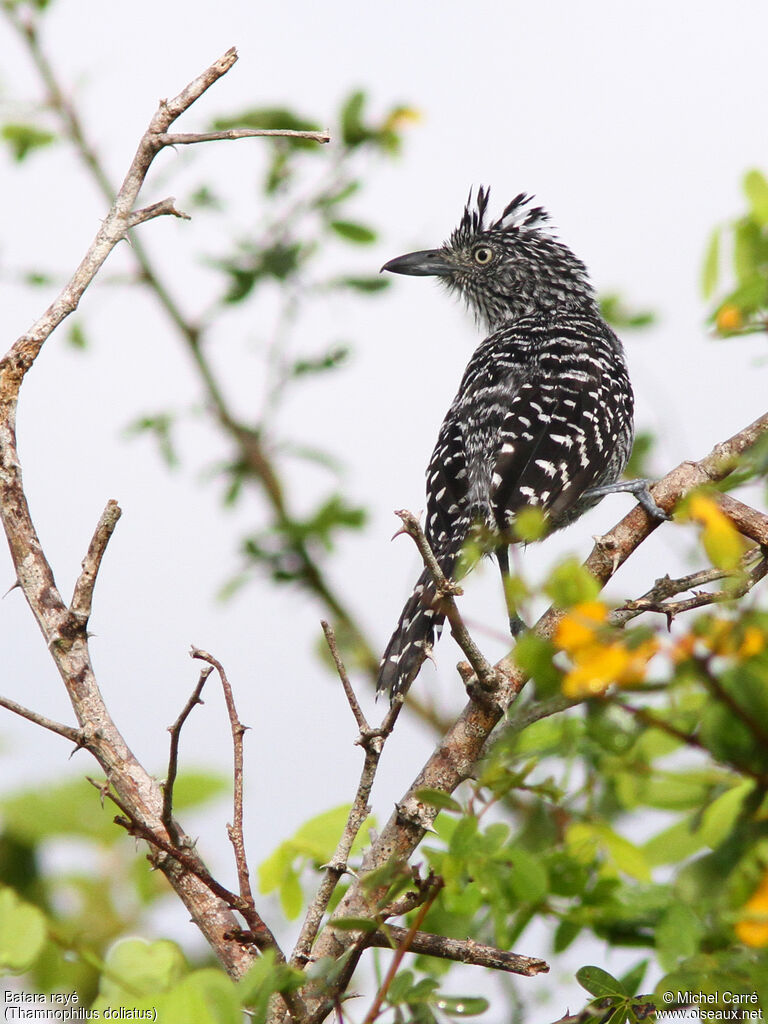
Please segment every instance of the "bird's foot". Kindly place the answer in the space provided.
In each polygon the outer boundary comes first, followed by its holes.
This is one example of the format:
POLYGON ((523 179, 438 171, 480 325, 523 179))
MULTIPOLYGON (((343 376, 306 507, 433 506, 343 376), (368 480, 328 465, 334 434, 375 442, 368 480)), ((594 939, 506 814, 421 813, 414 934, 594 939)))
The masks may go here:
POLYGON ((644 510, 651 516, 660 521, 670 521, 673 517, 657 504, 649 489, 650 481, 643 478, 638 478, 632 480, 615 482, 615 483, 587 489, 584 493, 584 497, 602 497, 609 494, 618 493, 629 493, 633 495, 644 510))

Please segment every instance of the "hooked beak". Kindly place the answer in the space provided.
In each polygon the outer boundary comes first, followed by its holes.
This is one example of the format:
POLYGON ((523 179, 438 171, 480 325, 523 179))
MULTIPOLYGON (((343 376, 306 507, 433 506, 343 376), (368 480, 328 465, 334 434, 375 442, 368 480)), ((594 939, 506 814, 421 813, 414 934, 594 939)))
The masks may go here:
POLYGON ((425 250, 407 254, 389 261, 383 265, 380 272, 387 271, 394 273, 412 276, 438 276, 450 274, 456 269, 449 262, 441 250, 425 250))

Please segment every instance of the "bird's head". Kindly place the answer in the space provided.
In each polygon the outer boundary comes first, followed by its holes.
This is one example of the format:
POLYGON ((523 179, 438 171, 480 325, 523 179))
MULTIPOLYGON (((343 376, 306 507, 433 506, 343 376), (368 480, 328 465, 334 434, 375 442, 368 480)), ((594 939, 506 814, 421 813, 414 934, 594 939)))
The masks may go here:
POLYGON ((548 214, 540 207, 531 206, 532 197, 522 193, 509 203, 498 220, 486 222, 490 190, 480 186, 474 200, 471 191, 459 225, 440 248, 410 253, 387 262, 381 270, 412 276, 435 276, 450 289, 459 292, 479 319, 492 327, 507 319, 544 311, 595 309, 594 293, 584 265, 571 251, 554 237, 548 226, 548 214))

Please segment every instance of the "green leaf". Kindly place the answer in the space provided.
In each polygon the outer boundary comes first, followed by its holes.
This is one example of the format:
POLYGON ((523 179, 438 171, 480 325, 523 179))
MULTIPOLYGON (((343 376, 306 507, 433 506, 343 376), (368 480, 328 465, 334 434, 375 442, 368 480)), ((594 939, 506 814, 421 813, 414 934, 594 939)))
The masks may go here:
MULTIPOLYGON (((235 983, 222 971, 210 968, 196 971, 187 977, 170 991, 159 998, 157 1008, 157 1019, 164 1024, 206 1024, 242 1024, 243 1015, 235 983)), ((130 1005, 135 1005, 135 999, 130 1005)))
POLYGON ((99 992, 103 1005, 164 992, 180 981, 188 969, 184 955, 177 944, 168 940, 149 942, 139 939, 127 939, 119 942, 111 948, 106 959, 106 970, 102 973, 99 984, 99 992))
POLYGON ((562 673, 552 662, 556 652, 552 642, 541 637, 530 631, 526 631, 519 636, 515 644, 513 655, 515 662, 525 673, 531 676, 537 686, 537 692, 544 696, 560 692, 562 673))
POLYGON ((17 838, 32 844, 56 837, 79 837, 95 842, 114 843, 124 835, 123 831, 114 826, 112 812, 102 807, 97 790, 84 779, 78 779, 73 781, 22 790, 0 800, 0 809, 5 820, 5 828, 17 838))
POLYGON ((675 967, 681 959, 696 953, 707 930, 697 914, 688 906, 682 903, 677 903, 665 911, 655 930, 655 939, 659 960, 664 969, 669 970, 675 967))
POLYGON ((230 781, 225 775, 207 770, 187 770, 179 774, 174 784, 173 798, 174 808, 180 810, 199 807, 215 799, 229 790, 230 781))
POLYGON ((511 868, 509 876, 509 885, 517 900, 521 903, 537 904, 543 901, 548 894, 549 888, 548 873, 540 857, 537 857, 518 847, 508 851, 511 868))
POLYGON ((293 870, 289 870, 284 875, 279 887, 279 897, 282 910, 288 920, 295 920, 301 912, 303 905, 303 894, 298 874, 293 870))
POLYGON ((488 1000, 482 997, 472 996, 445 996, 441 994, 434 1001, 435 1007, 451 1016, 463 1017, 476 1016, 486 1012, 489 1008, 490 1004, 488 1000))
POLYGON ((362 113, 366 97, 363 91, 355 91, 346 100, 341 111, 341 132, 344 145, 353 148, 369 140, 372 133, 363 124, 362 113))
POLYGON ((294 362, 289 371, 291 376, 295 378, 320 373, 337 368, 345 363, 348 359, 350 352, 349 346, 336 346, 317 356, 298 360, 294 362))
POLYGON ((0 891, 0 973, 22 974, 32 967, 42 952, 47 936, 47 926, 45 916, 38 908, 21 900, 12 889, 2 887, 0 891))
POLYGON ((81 322, 75 321, 71 325, 66 335, 68 343, 74 348, 81 350, 85 350, 88 346, 87 338, 81 322))
POLYGON ((388 289, 392 283, 390 279, 374 277, 359 277, 349 276, 338 279, 335 283, 337 286, 349 288, 364 293, 376 293, 388 289))
POLYGON ((462 813, 463 809, 461 805, 448 794, 440 790, 425 788, 416 790, 414 794, 417 800, 442 810, 450 811, 456 813, 462 813))
POLYGON ((687 818, 674 824, 653 837, 644 844, 643 849, 648 863, 652 866, 659 866, 665 864, 675 864, 688 858, 702 848, 706 844, 703 836, 697 831, 691 818, 687 818))
POLYGON ((761 172, 753 169, 746 173, 743 184, 744 190, 750 203, 752 214, 757 222, 764 226, 768 226, 768 182, 761 172))
POLYGON ((449 848, 451 854, 461 859, 466 857, 475 852, 478 847, 478 821, 474 815, 467 814, 459 822, 452 836, 449 848))
POLYGON ((337 234, 341 237, 356 244, 370 244, 376 241, 377 237, 377 233, 371 228, 361 224, 344 220, 334 220, 329 223, 329 227, 337 234))
POLYGON ((715 799, 704 809, 701 820, 701 824, 697 832, 705 844, 712 848, 718 846, 729 835, 742 812, 745 799, 754 791, 755 783, 751 780, 746 780, 723 793, 715 799))
POLYGON ((625 989, 622 983, 600 967, 592 966, 586 966, 579 969, 576 973, 576 978, 580 985, 592 995, 599 998, 608 997, 625 997, 629 994, 625 989))
POLYGON ((35 125, 10 123, 3 126, 0 130, 0 137, 10 146, 15 162, 21 162, 33 151, 50 145, 56 140, 56 136, 50 132, 36 128, 35 125))
POLYGON ((716 228, 712 233, 708 244, 702 269, 701 286, 704 298, 710 298, 715 290, 719 276, 721 228, 716 228))
POLYGON ((620 981, 622 985, 629 995, 634 995, 639 989, 645 976, 650 960, 646 958, 637 964, 623 975, 620 981))
POLYGON ((332 928, 343 931, 362 931, 367 933, 371 933, 377 931, 379 927, 379 923, 369 918, 355 917, 343 917, 341 918, 333 918, 329 923, 332 928))
POLYGON ((569 608, 578 603, 595 600, 599 594, 600 588, 596 578, 574 558, 567 558, 553 569, 543 588, 544 593, 551 598, 556 605, 561 608, 569 608))
MULTIPOLYGON (((301 971, 291 968, 285 964, 276 964, 274 950, 266 950, 237 984, 237 994, 241 1003, 247 1007, 252 1015, 250 1019, 253 1024, 265 1024, 270 999, 274 993, 297 990, 307 979, 301 971)), ((188 1020, 195 1021, 194 1013, 188 1020)))
POLYGON ((599 303, 602 314, 605 320, 614 327, 622 329, 636 329, 651 325, 656 319, 655 314, 648 310, 630 310, 620 296, 615 294, 609 294, 600 297, 599 303))

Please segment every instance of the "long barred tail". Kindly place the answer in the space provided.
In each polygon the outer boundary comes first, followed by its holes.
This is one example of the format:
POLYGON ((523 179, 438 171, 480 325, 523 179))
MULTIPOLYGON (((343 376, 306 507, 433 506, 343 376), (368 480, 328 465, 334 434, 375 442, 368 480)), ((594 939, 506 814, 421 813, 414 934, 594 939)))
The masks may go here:
POLYGON ((377 683, 377 692, 388 691, 392 702, 397 694, 406 691, 418 673, 431 648, 439 637, 445 616, 438 610, 434 584, 426 568, 419 578, 411 596, 405 604, 396 628, 388 644, 381 661, 377 683))

